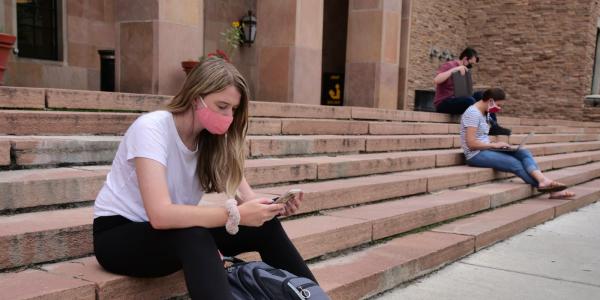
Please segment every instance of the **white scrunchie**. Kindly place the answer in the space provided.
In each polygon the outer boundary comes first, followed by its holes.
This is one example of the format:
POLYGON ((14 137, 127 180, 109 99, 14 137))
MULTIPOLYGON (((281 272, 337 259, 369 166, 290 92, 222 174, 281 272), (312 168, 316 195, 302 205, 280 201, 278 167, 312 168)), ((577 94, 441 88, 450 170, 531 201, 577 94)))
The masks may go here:
POLYGON ((228 214, 228 219, 225 225, 226 230, 229 234, 234 235, 239 231, 240 215, 237 205, 237 201, 234 199, 228 199, 225 203, 225 207, 228 214))

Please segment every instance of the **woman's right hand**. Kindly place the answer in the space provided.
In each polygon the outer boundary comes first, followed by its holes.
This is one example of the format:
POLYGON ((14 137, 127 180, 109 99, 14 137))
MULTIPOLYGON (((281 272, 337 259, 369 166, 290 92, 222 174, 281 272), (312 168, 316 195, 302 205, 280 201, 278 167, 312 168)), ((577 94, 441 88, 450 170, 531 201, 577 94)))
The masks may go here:
POLYGON ((494 142, 496 143, 491 143, 492 149, 511 148, 509 147, 511 147, 508 143, 502 142, 494 142))
POLYGON ((266 198, 258 198, 251 200, 247 201, 238 206, 238 209, 240 213, 240 225, 256 227, 262 226, 264 222, 268 221, 285 211, 285 208, 283 204, 277 204, 273 203, 273 200, 266 198))

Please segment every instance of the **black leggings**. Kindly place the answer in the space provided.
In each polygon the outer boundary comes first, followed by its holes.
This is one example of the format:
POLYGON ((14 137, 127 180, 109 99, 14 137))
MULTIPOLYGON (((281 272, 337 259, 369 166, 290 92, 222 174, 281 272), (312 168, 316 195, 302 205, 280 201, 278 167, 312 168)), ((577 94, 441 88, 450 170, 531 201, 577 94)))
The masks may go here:
POLYGON ((218 248, 224 256, 234 256, 243 252, 258 251, 263 261, 274 267, 284 269, 296 275, 310 278, 316 281, 313 275, 298 252, 290 241, 277 218, 265 223, 260 227, 250 227, 240 226, 239 231, 236 235, 229 235, 223 227, 210 229, 199 227, 181 229, 161 230, 153 229, 148 222, 133 222, 121 216, 97 217, 93 225, 95 255, 101 266, 113 273, 136 277, 158 277, 167 275, 183 269, 188 291, 192 299, 232 299, 230 289, 222 262, 218 254, 218 248))

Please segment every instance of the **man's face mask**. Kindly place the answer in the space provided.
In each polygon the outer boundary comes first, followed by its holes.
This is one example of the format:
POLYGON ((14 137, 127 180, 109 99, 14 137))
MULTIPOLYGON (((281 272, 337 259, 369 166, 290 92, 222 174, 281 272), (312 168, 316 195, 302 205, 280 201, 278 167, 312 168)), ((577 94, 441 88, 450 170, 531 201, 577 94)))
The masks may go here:
POLYGON ((490 99, 488 105, 488 112, 491 113, 497 113, 501 111, 501 107, 500 107, 495 103, 494 99, 490 99))

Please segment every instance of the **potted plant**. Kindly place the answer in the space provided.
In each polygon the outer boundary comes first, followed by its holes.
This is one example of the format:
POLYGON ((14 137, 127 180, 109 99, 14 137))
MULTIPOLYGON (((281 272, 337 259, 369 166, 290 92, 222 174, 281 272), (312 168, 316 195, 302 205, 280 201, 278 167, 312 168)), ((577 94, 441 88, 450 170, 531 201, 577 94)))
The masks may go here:
POLYGON ((7 67, 8 57, 11 51, 16 40, 16 36, 4 33, 3 32, 3 28, 0 28, 0 84, 4 83, 3 82, 4 73, 7 67))
MULTIPOLYGON (((230 55, 233 54, 233 50, 238 48, 242 43, 242 39, 243 33, 239 22, 231 22, 231 26, 221 33, 224 42, 226 47, 226 50, 217 49, 215 52, 209 53, 208 52, 207 57, 211 57, 214 56, 219 57, 231 63, 230 55)), ((198 61, 189 59, 180 63, 186 75, 190 73, 193 68, 200 62, 198 61)))

